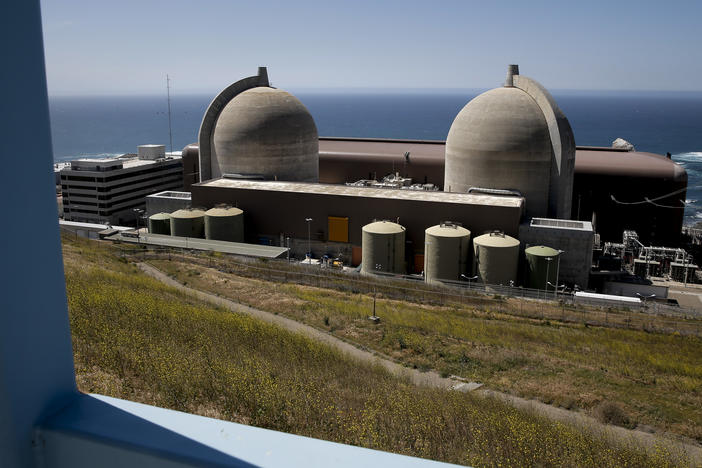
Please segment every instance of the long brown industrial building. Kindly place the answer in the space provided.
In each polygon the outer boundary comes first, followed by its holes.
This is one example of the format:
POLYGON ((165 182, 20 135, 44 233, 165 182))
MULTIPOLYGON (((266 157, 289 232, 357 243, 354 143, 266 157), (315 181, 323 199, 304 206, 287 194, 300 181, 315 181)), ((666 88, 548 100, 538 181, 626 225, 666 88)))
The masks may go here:
MULTIPOLYGON (((594 221, 596 230, 604 241, 621 241, 622 231, 636 230, 643 242, 667 245, 673 245, 679 241, 683 218, 682 202, 687 184, 687 172, 670 159, 656 154, 599 147, 576 147, 573 197, 571 220, 594 221)), ((445 141, 399 140, 322 137, 319 140, 319 182, 323 184, 342 184, 363 179, 379 179, 388 174, 397 172, 419 183, 432 183, 443 188, 445 141)), ((193 206, 210 206, 215 200, 200 195, 197 186, 193 186, 193 206)), ((305 223, 290 223, 293 236, 303 238, 307 236, 305 223)), ((198 146, 194 144, 186 147, 183 154, 197 157, 198 146)), ((296 198, 285 196, 285 203, 298 207, 296 198)), ((385 207, 395 217, 402 216, 397 208, 385 207)), ((446 219, 464 218, 458 213, 452 213, 446 219)), ((380 214, 373 210, 375 217, 389 217, 380 214)), ((285 211, 285 206, 278 206, 281 212, 285 211)), ((316 232, 325 227, 315 226, 316 232)), ((403 223, 410 220, 403 216, 403 223)))
POLYGON ((192 185, 192 202, 198 206, 211 206, 222 203, 239 206, 245 213, 246 237, 251 241, 284 245, 279 236, 303 239, 310 235, 313 241, 325 243, 325 251, 340 251, 351 257, 351 246, 361 246, 361 227, 378 219, 393 219, 406 227, 407 259, 413 265, 412 254, 424 252, 424 232, 427 227, 449 219, 462 224, 477 233, 498 230, 517 237, 525 200, 520 197, 507 197, 431 191, 394 190, 393 197, 388 197, 388 189, 311 183, 238 180, 220 178, 192 185), (309 232, 306 218, 311 218, 309 232))
MULTIPOLYGON (((667 157, 651 153, 599 147, 576 147, 571 220, 594 221, 594 227, 604 241, 620 241, 623 230, 635 230, 644 242, 668 245, 679 242, 682 225, 687 176, 686 171, 667 157)), ((319 182, 337 184, 363 179, 381 177, 389 173, 397 172, 418 182, 435 184, 443 188, 445 143, 441 141, 393 140, 343 138, 320 138, 319 182)))

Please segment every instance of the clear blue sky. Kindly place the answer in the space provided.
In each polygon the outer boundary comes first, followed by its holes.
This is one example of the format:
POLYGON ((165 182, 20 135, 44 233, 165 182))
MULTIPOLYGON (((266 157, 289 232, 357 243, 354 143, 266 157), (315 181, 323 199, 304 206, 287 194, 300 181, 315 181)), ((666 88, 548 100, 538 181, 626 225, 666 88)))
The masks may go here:
POLYGON ((550 89, 702 90, 702 1, 619 1, 462 0, 454 1, 264 1, 124 0, 42 0, 47 69, 50 94, 106 94, 163 93, 167 72, 177 93, 214 93, 242 77, 254 74, 258 65, 268 66, 273 85, 284 89, 323 88, 485 88, 501 84, 508 63, 518 63, 522 73, 538 80, 550 89))

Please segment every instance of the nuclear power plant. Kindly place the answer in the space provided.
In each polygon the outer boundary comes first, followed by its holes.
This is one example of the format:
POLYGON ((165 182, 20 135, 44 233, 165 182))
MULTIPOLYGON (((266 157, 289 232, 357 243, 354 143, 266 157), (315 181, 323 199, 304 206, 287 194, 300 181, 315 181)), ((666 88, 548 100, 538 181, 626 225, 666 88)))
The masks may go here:
POLYGON ((148 222, 158 232, 286 247, 297 257, 335 257, 367 274, 422 274, 427 282, 455 282, 474 279, 483 283, 543 287, 541 283, 587 287, 594 256, 602 242, 620 240, 623 229, 636 230, 645 242, 675 242, 681 231, 682 211, 650 208, 644 220, 624 206, 633 195, 655 197, 665 207, 667 194, 676 191, 673 199, 683 198, 687 180, 685 170, 664 156, 609 148, 577 147, 570 123, 547 90, 538 82, 519 73, 518 65, 510 65, 503 86, 484 92, 466 104, 453 121, 445 142, 319 137, 316 124, 306 107, 293 95, 270 85, 266 68, 259 68, 258 74, 233 83, 213 99, 202 120, 197 143, 183 148, 183 159, 199 160, 199 182, 191 184, 192 209, 154 215, 148 222), (600 195, 604 183, 608 188, 609 200, 600 195))

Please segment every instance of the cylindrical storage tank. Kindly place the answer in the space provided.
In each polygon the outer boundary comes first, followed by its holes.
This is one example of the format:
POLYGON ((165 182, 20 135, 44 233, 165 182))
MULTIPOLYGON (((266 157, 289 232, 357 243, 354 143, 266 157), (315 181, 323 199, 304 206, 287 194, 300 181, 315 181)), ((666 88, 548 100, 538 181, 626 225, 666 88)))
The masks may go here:
POLYGON ((361 272, 366 273, 385 272, 390 273, 405 274, 405 269, 404 261, 405 253, 405 227, 389 221, 377 221, 366 225, 362 229, 362 265, 361 272))
POLYGON ((444 280, 457 281, 461 279, 461 275, 467 273, 470 243, 470 231, 455 223, 446 222, 430 227, 425 230, 425 244, 424 267, 425 281, 434 282, 444 280))
POLYGON ((170 228, 172 236, 185 237, 204 238, 204 220, 205 212, 197 209, 182 209, 171 213, 170 228))
POLYGON ((511 281, 516 283, 517 277, 517 273, 520 242, 516 239, 501 232, 493 232, 476 237, 473 241, 474 249, 474 272, 484 284, 509 285, 511 281))
POLYGON ((144 145, 138 145, 138 159, 147 160, 153 160, 165 157, 165 145, 148 144, 144 145))
POLYGON ((526 263, 526 287, 536 289, 544 289, 553 290, 553 286, 546 284, 549 282, 553 285, 557 284, 560 265, 559 259, 560 253, 558 250, 545 246, 533 246, 525 249, 526 263))
POLYGON ((170 226, 171 220, 170 214, 166 213, 158 213, 153 215, 148 218, 148 229, 149 233, 153 234, 170 235, 171 230, 170 226))
POLYGON ((205 226, 205 237, 209 240, 219 240, 233 242, 244 242, 244 234, 243 211, 234 207, 215 207, 205 212, 205 216, 204 220, 205 226))

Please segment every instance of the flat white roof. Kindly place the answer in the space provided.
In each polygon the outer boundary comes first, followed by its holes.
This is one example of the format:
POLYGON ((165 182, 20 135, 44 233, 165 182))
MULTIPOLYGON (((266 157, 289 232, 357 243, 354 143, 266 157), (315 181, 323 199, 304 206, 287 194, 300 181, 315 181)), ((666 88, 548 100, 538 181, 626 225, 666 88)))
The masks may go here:
POLYGON ((620 302, 641 303, 641 300, 638 298, 623 296, 603 294, 584 292, 580 291, 575 293, 576 297, 591 299, 604 300, 620 302))
POLYGON ((132 230, 134 228, 122 226, 113 226, 95 223, 75 222, 73 221, 59 220, 59 225, 62 226, 81 228, 96 230, 102 230, 110 228, 115 230, 120 231, 132 230))
POLYGON ((266 181, 241 180, 220 178, 197 184, 201 186, 231 188, 247 190, 323 194, 353 197, 378 198, 385 199, 389 198, 422 201, 463 204, 484 205, 512 208, 522 208, 524 198, 514 197, 435 191, 406 190, 385 188, 294 182, 266 181))
POLYGON ((176 199, 191 200, 191 192, 177 191, 165 191, 146 196, 149 198, 157 198, 176 199))
MULTIPOLYGON (((102 166, 112 163, 121 163, 123 167, 120 169, 125 169, 156 164, 164 160, 164 159, 153 159, 155 160, 140 159, 136 156, 131 156, 129 157, 97 158, 80 158, 72 160, 71 163, 75 162, 80 163, 88 163, 102 166)), ((89 169, 77 170, 73 170, 69 164, 60 170, 64 171, 85 172, 94 172, 89 169)), ((173 155, 166 159, 181 159, 181 156, 173 155)))
POLYGON ((135 237, 128 237, 122 236, 120 232, 107 238, 111 240, 119 240, 125 242, 199 250, 215 251, 232 254, 255 257, 274 258, 278 258, 287 252, 287 248, 283 247, 212 240, 197 238, 189 238, 140 232, 139 238, 135 237))

